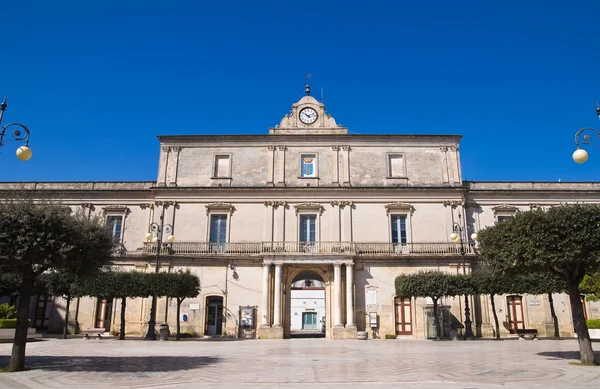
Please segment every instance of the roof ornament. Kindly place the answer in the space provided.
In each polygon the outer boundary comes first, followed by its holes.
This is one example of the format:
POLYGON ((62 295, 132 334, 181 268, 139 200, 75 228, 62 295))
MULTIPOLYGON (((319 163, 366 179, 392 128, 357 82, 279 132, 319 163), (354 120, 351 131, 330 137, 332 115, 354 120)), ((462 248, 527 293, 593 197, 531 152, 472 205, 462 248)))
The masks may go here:
POLYGON ((310 96, 310 86, 308 82, 309 78, 313 75, 312 74, 308 74, 306 77, 306 95, 309 96, 310 96))

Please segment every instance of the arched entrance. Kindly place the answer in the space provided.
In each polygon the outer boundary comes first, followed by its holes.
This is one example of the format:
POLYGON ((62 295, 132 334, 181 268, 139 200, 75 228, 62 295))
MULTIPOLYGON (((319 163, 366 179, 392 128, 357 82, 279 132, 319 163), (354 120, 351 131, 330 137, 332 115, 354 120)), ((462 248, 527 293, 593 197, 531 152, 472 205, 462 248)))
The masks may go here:
POLYGON ((285 295, 284 299, 283 322, 285 338, 318 337, 330 337, 328 329, 331 328, 330 311, 330 291, 331 285, 330 276, 326 265, 314 267, 290 266, 287 270, 287 278, 284 291, 285 295))

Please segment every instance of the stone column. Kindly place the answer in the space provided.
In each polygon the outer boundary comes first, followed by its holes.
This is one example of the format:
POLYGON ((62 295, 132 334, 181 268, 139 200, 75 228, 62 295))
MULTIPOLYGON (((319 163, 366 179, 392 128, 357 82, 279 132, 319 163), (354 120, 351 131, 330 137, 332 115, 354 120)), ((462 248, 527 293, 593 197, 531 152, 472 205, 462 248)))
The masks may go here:
POLYGON ((341 147, 343 151, 343 162, 344 168, 342 178, 342 183, 348 185, 350 184, 350 158, 349 154, 350 154, 351 147, 347 145, 346 145, 341 146, 341 147))
POLYGON ((269 286, 270 264, 263 264, 263 277, 262 281, 263 291, 261 311, 262 311, 261 323, 261 327, 270 327, 269 318, 269 286))
POLYGON ((276 185, 279 186, 285 186, 285 154, 287 147, 284 145, 278 145, 277 148, 278 151, 277 156, 278 156, 277 160, 277 165, 279 169, 278 172, 277 182, 276 185))
POLYGON ((337 185, 339 185, 339 150, 339 146, 335 145, 332 146, 333 156, 333 164, 332 168, 333 176, 332 184, 337 185))
POLYGON ((274 184, 274 174, 275 154, 276 146, 274 145, 269 145, 267 146, 268 150, 268 174, 267 183, 265 183, 269 186, 273 186, 274 184))
POLYGON ((165 146, 161 146, 161 151, 159 159, 159 166, 158 181, 157 186, 166 186, 167 179, 167 175, 168 159, 170 148, 169 146, 165 146))
POLYGON ((170 147, 169 162, 169 171, 170 169, 169 175, 168 186, 177 186, 177 173, 179 161, 179 156, 182 148, 177 146, 173 147, 170 147))
POLYGON ((354 327, 353 316, 353 263, 347 263, 346 266, 346 327, 354 327))
POLYGON ((276 264, 275 267, 274 304, 274 318, 273 327, 282 327, 281 308, 281 298, 282 292, 281 288, 282 276, 282 264, 276 264))
POLYGON ((341 298, 341 291, 342 293, 341 285, 341 264, 334 264, 334 323, 334 327, 343 327, 341 320, 342 307, 341 298))

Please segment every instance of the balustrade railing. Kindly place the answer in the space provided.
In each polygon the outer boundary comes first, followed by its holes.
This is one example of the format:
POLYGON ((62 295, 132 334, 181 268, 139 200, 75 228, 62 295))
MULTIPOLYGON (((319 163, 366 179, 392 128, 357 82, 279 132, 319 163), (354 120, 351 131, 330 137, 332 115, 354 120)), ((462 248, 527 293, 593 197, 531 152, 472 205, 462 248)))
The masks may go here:
MULTIPOLYGON (((385 256, 418 255, 461 255, 461 247, 459 243, 400 243, 360 242, 251 242, 225 243, 187 242, 178 242, 168 243, 164 242, 161 247, 161 255, 205 255, 209 256, 218 255, 242 256, 261 255, 332 255, 385 256)), ((156 255, 157 243, 151 242, 144 242, 143 254, 150 255, 156 255)), ((465 254, 470 255, 475 254, 472 245, 464 244, 465 254)))

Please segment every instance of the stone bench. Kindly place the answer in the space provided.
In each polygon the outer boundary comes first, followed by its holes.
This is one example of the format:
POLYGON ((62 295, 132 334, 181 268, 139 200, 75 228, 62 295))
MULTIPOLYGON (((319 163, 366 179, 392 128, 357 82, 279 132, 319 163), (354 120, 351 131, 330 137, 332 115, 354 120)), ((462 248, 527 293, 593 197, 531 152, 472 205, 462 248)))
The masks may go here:
POLYGON ((98 339, 102 339, 102 334, 106 333, 106 328, 87 328, 85 329, 80 330, 82 331, 80 332, 84 334, 84 339, 89 339, 89 335, 92 334, 96 334, 96 338, 98 339))
POLYGON ((537 337, 538 333, 537 329, 517 329, 516 332, 519 337, 519 340, 523 340, 528 339, 537 340, 537 337))

